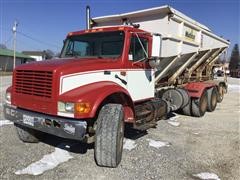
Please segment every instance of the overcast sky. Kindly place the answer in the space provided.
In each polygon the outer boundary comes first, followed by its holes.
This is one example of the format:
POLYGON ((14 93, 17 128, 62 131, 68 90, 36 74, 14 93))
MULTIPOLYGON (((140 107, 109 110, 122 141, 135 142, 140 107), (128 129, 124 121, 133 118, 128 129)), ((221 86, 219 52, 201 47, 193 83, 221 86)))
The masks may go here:
POLYGON ((50 49, 56 52, 60 52, 63 40, 68 32, 83 29, 85 28, 85 6, 90 4, 92 17, 115 14, 155 7, 167 4, 205 25, 211 29, 214 33, 223 37, 231 41, 231 48, 236 43, 240 43, 239 20, 240 15, 239 12, 240 5, 239 0, 179 0, 173 1, 151 0, 99 0, 91 1, 57 0, 41 0, 37 1, 33 0, 0 0, 0 43, 6 44, 8 48, 12 49, 12 34, 11 30, 15 19, 19 22, 17 38, 17 51, 28 50, 39 50, 50 49))

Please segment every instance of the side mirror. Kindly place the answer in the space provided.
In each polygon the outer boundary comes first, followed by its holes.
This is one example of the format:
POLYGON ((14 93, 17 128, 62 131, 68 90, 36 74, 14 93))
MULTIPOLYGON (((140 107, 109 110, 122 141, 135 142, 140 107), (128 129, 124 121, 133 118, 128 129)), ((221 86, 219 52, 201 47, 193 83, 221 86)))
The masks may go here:
POLYGON ((149 65, 153 68, 155 68, 160 65, 161 50, 162 38, 160 34, 153 34, 152 37, 152 47, 151 58, 149 58, 149 65))
POLYGON ((161 57, 161 47, 162 39, 160 34, 153 34, 152 37, 152 51, 151 56, 155 58, 156 57, 161 57))

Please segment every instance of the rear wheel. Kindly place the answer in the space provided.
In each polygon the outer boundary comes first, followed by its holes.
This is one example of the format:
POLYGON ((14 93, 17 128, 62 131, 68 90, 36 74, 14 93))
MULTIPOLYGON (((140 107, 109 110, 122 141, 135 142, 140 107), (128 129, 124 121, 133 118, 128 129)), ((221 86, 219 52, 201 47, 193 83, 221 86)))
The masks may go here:
POLYGON ((181 110, 184 115, 191 116, 191 99, 190 99, 188 104, 184 107, 181 109, 181 110))
POLYGON ((207 109, 207 95, 206 91, 204 91, 201 97, 196 99, 192 99, 191 107, 192 111, 192 115, 195 117, 202 117, 205 113, 207 109))
POLYGON ((207 90, 207 110, 210 112, 214 111, 217 105, 217 91, 216 87, 214 87, 207 90))
POLYGON ((182 114, 189 116, 191 116, 191 98, 189 96, 188 92, 184 89, 179 88, 178 90, 182 93, 183 97, 183 102, 184 102, 179 112, 182 114))
POLYGON ((123 108, 121 104, 107 104, 102 107, 102 108, 99 113, 99 115, 97 121, 97 127, 95 137, 95 160, 97 164, 97 165, 101 166, 110 167, 117 167, 121 160, 122 156, 123 145, 124 131, 124 113, 123 108))
POLYGON ((223 101, 225 91, 223 85, 220 84, 218 90, 218 95, 217 102, 222 102, 222 99, 223 101))
POLYGON ((39 142, 38 135, 39 137, 39 133, 36 131, 32 129, 16 124, 15 125, 15 126, 19 139, 23 141, 24 142, 32 143, 36 143, 39 142))

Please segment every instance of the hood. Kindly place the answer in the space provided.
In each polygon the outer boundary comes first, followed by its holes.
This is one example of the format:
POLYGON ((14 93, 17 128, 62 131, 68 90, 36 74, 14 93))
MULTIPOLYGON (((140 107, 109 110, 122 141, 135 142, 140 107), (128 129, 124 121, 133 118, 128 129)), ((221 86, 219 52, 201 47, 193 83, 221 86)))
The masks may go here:
POLYGON ((47 71, 58 72, 62 75, 74 73, 89 71, 101 70, 106 69, 118 69, 120 68, 119 63, 121 63, 119 59, 110 59, 106 58, 102 59, 96 58, 77 58, 79 59, 73 58, 69 59, 65 58, 64 59, 44 60, 45 61, 32 62, 27 64, 21 65, 16 68, 16 70, 26 70, 47 71))

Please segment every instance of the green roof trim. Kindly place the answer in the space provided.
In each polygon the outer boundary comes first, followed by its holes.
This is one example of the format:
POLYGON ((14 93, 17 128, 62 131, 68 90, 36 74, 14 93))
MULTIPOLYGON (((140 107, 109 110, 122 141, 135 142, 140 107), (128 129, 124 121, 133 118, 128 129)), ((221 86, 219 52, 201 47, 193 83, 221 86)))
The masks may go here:
MULTIPOLYGON (((13 50, 5 49, 0 49, 0 56, 6 56, 13 57, 14 55, 14 51, 13 50)), ((31 57, 22 53, 16 51, 16 53, 15 51, 16 58, 22 58, 31 59, 35 59, 31 57)))

